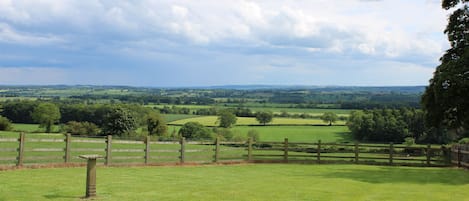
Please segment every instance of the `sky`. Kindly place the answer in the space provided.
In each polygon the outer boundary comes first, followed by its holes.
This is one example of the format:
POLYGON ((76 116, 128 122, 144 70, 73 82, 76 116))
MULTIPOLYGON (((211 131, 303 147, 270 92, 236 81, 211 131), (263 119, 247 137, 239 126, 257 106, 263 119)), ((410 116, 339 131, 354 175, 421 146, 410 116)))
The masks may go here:
POLYGON ((261 84, 266 85, 301 85, 384 86, 426 85, 439 62, 439 58, 449 46, 443 31, 446 25, 448 12, 442 9, 440 0, 287 0, 283 1, 267 0, 252 1, 244 0, 235 1, 227 0, 157 0, 137 0, 131 1, 111 0, 0 0, 0 85, 51 85, 60 84, 153 86, 158 87, 172 87, 261 84))

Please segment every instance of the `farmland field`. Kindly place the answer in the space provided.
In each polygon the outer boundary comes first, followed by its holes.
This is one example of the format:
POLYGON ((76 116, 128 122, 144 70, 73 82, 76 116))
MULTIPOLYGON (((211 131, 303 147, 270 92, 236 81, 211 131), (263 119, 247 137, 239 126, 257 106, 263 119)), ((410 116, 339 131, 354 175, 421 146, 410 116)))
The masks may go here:
MULTIPOLYGON (((264 111, 271 111, 275 113, 280 113, 283 111, 294 114, 304 114, 302 113, 309 114, 315 116, 319 116, 326 112, 332 112, 340 116, 348 116, 351 110, 345 109, 325 109, 297 108, 293 108, 286 104, 274 105, 274 106, 270 104, 265 106, 259 105, 248 106, 247 108, 251 109, 253 112, 264 111)), ((214 108, 219 108, 217 109, 240 107, 236 105, 226 105, 228 106, 222 105, 146 105, 146 107, 162 108, 166 106, 172 107, 173 106, 180 108, 188 108, 192 110, 214 108)))
MULTIPOLYGON (((292 142, 317 142, 319 139, 323 142, 349 142, 353 141, 351 134, 349 130, 346 126, 237 126, 232 129, 234 135, 247 136, 248 130, 256 130, 259 134, 261 141, 273 141, 280 142, 287 138, 292 142)), ((168 129, 169 132, 178 132, 180 126, 169 126, 168 129)))
MULTIPOLYGON (((97 174, 97 200, 247 200, 269 201, 274 200, 406 200, 412 201, 417 200, 466 200, 469 196, 469 172, 456 169, 367 166, 357 165, 321 165, 265 164, 263 165, 202 166, 165 167, 130 167, 126 168, 98 167, 97 174)), ((0 182, 0 200, 79 200, 84 194, 86 170, 82 168, 74 168, 32 169, 0 172, 0 178, 6 182, 0 182)))
MULTIPOLYGON (((269 125, 326 125, 328 124, 319 119, 304 119, 282 118, 273 118, 273 122, 266 124, 269 125)), ((205 126, 217 126, 217 121, 218 117, 216 116, 199 116, 201 117, 190 118, 174 121, 168 123, 175 125, 182 125, 188 122, 198 122, 205 126)), ((237 120, 236 125, 259 125, 259 123, 255 118, 251 117, 238 117, 237 120)), ((345 125, 345 121, 338 121, 333 125, 345 125)))

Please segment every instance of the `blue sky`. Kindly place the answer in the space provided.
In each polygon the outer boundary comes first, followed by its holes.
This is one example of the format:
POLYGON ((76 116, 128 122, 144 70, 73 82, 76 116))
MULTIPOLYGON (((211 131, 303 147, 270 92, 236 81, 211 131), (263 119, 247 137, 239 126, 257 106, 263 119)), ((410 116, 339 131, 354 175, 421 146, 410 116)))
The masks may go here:
POLYGON ((197 86, 263 84, 290 85, 352 85, 356 86, 427 85, 442 53, 449 47, 443 31, 446 24, 447 12, 441 9, 439 0, 344 0, 236 1, 224 0, 202 1, 98 0, 91 1, 73 0, 0 0, 0 84, 76 84, 154 86, 160 87, 177 86, 197 86))

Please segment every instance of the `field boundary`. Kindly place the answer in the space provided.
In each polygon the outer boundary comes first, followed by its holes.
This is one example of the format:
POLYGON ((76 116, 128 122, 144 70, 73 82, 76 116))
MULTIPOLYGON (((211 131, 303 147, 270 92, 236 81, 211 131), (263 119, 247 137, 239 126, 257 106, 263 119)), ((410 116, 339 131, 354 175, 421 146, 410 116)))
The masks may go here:
POLYGON ((330 164, 334 163, 380 165, 401 166, 443 167, 457 164, 460 167, 469 167, 469 146, 457 148, 453 147, 449 148, 444 146, 420 145, 409 146, 393 144, 343 143, 324 143, 320 141, 314 142, 289 142, 286 137, 283 142, 256 142, 251 139, 245 142, 226 142, 219 139, 212 141, 187 141, 183 138, 178 141, 151 141, 150 136, 142 140, 133 140, 113 139, 111 135, 99 138, 91 138, 75 137, 68 134, 61 138, 52 139, 33 137, 29 138, 25 133, 20 133, 18 138, 0 138, 0 168, 40 167, 54 164, 73 165, 85 163, 77 157, 86 154, 99 154, 105 158, 98 161, 106 166, 147 165, 174 165, 244 163, 290 163, 313 164, 330 164))

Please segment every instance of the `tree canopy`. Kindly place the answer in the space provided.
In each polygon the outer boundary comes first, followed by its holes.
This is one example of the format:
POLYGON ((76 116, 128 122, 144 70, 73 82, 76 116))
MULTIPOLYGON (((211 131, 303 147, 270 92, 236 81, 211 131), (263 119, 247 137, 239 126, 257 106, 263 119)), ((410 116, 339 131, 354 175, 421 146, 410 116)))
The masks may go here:
POLYGON ((444 31, 447 35, 450 43, 450 47, 440 59, 441 63, 437 68, 425 92, 422 97, 422 103, 425 114, 426 125, 430 128, 428 132, 438 132, 431 135, 454 135, 458 138, 462 137, 467 133, 469 126, 469 30, 469 11, 468 4, 469 0, 443 0, 442 7, 447 10, 455 8, 449 17, 447 26, 444 31))
POLYGON ((260 112, 257 112, 256 115, 256 120, 260 123, 264 125, 265 125, 270 122, 272 121, 273 117, 273 113, 269 111, 264 111, 260 112))
POLYGON ((219 126, 225 128, 229 128, 236 124, 237 118, 233 113, 228 110, 223 110, 219 112, 218 120, 219 124, 219 126))
POLYGON ((122 136, 131 134, 137 127, 137 122, 131 112, 124 108, 118 107, 119 108, 115 108, 105 115, 104 124, 102 130, 103 134, 110 135, 115 135, 122 136))
POLYGON ((58 107, 55 104, 51 103, 40 103, 34 110, 32 114, 31 115, 32 118, 35 122, 40 124, 40 127, 45 128, 45 132, 49 133, 50 132, 52 131, 52 125, 58 122, 59 122, 60 118, 61 118, 61 114, 58 107))
POLYGON ((325 122, 329 124, 329 126, 332 126, 332 123, 336 122, 338 119, 338 118, 337 114, 336 114, 332 112, 326 112, 319 118, 325 122))
POLYGON ((188 139, 211 139, 212 137, 210 131, 201 124, 197 122, 187 122, 180 128, 179 133, 182 137, 184 137, 188 139))

